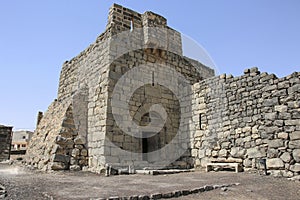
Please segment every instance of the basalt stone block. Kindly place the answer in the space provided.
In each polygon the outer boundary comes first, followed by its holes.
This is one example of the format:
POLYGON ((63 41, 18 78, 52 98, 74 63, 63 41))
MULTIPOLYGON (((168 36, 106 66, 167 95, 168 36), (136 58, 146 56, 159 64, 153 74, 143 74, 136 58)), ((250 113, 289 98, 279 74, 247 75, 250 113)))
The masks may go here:
POLYGON ((287 112, 288 108, 286 105, 276 105, 275 107, 275 111, 280 112, 287 112))
POLYGON ((249 157, 247 158, 259 158, 264 157, 266 156, 266 152, 262 149, 257 148, 259 147, 255 147, 253 148, 247 149, 247 153, 245 154, 249 157))
POLYGON ((300 149, 300 140, 292 140, 294 141, 290 141, 288 146, 290 147, 288 148, 295 149, 300 149))
POLYGON ((289 134, 290 138, 290 140, 300 140, 300 131, 295 131, 289 134))
POLYGON ((268 144, 269 148, 277 148, 285 146, 284 145, 284 141, 281 139, 276 139, 268 141, 268 144))
POLYGON ((274 106, 279 104, 278 98, 276 97, 277 98, 267 99, 264 101, 264 106, 274 106))
POLYGON ((300 172, 300 163, 296 163, 295 165, 291 165, 290 168, 291 171, 296 172, 300 172))
POLYGON ((291 126, 296 125, 294 126, 298 125, 299 127, 300 123, 300 119, 296 119, 294 120, 285 120, 284 122, 286 126, 291 126))
POLYGON ((292 158, 290 154, 291 153, 286 152, 284 153, 279 157, 283 160, 283 161, 287 163, 290 162, 290 161, 292 158))
POLYGON ((273 158, 271 159, 267 159, 267 160, 266 164, 268 169, 279 169, 284 168, 284 162, 279 158, 273 158))
POLYGON ((292 155, 295 161, 299 163, 300 163, 300 149, 294 149, 292 153, 292 155))
POLYGON ((51 169, 54 170, 63 170, 67 169, 67 165, 65 163, 61 162, 52 162, 51 165, 51 169))

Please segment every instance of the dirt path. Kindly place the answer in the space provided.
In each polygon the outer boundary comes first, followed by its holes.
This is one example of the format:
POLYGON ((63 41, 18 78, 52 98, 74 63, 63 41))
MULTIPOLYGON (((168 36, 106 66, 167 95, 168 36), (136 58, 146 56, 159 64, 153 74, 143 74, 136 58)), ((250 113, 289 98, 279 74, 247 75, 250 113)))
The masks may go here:
POLYGON ((208 185, 212 186, 226 184, 241 183, 230 187, 225 187, 186 196, 182 196, 176 199, 186 200, 191 199, 272 199, 296 199, 300 200, 300 183, 280 178, 275 178, 268 176, 261 176, 257 174, 226 172, 212 172, 208 173, 200 172, 194 172, 166 175, 153 176, 149 175, 127 175, 106 177, 86 172, 67 172, 45 173, 27 170, 20 167, 0 164, 0 185, 4 186, 7 192, 7 199, 75 199, 89 199, 106 198, 114 196, 151 195, 149 194, 160 193, 165 194, 179 190, 190 190, 208 185))

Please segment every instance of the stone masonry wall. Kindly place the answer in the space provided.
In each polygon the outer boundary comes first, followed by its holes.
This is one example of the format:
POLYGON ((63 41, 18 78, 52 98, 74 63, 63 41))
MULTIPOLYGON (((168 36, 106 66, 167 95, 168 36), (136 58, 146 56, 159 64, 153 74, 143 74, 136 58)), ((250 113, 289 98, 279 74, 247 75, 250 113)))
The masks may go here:
MULTIPOLYGON (((163 166, 179 168, 191 168, 192 162, 190 152, 181 155, 178 147, 173 149, 173 154, 178 156, 178 161, 164 165, 163 161, 168 162, 168 157, 171 157, 166 153, 159 153, 152 155, 149 154, 147 159, 143 158, 142 152, 143 147, 141 138, 136 138, 129 135, 119 128, 115 121, 115 116, 112 115, 111 96, 116 84, 123 75, 136 67, 148 65, 150 67, 144 70, 142 74, 153 74, 153 85, 149 84, 141 87, 135 91, 129 102, 129 108, 131 116, 136 123, 142 125, 144 115, 149 113, 149 108, 155 104, 161 104, 166 111, 168 118, 164 127, 156 136, 148 139, 148 146, 152 145, 153 151, 161 149, 172 141, 184 146, 189 144, 188 140, 176 141, 175 137, 179 130, 180 117, 184 116, 185 110, 190 111, 191 102, 186 103, 187 108, 180 104, 174 93, 167 88, 157 83, 154 79, 166 79, 166 76, 177 78, 175 74, 163 74, 159 72, 159 68, 165 68, 170 67, 179 73, 188 80, 190 85, 199 81, 207 77, 213 76, 213 70, 201 70, 197 71, 196 67, 192 65, 190 61, 184 57, 167 51, 154 49, 148 49, 138 50, 125 54, 117 59, 111 64, 109 74, 109 96, 106 135, 109 140, 105 145, 107 149, 103 149, 107 163, 127 166, 129 165, 142 168, 145 167, 159 167, 163 166), (119 149, 125 150, 120 152, 119 149), (138 155, 133 153, 141 153, 138 155)), ((134 84, 130 84, 138 81, 137 77, 133 77, 132 79, 128 78, 128 83, 123 89, 123 93, 119 94, 119 98, 123 98, 133 90, 134 84)), ((123 121, 129 120, 127 116, 120 115, 116 118, 123 121)), ((209 69, 199 63, 194 63, 199 69, 209 69)), ((187 136, 189 133, 188 128, 185 132, 187 136)))
POLYGON ((245 75, 238 77, 234 77, 230 75, 224 75, 204 80, 194 85, 193 116, 193 121, 190 125, 193 131, 191 135, 192 147, 192 155, 195 160, 195 166, 205 166, 207 162, 213 161, 234 162, 239 162, 243 164, 244 169, 260 169, 259 159, 266 158, 267 167, 273 175, 289 177, 300 174, 300 72, 296 72, 286 77, 281 78, 277 78, 274 74, 260 73, 257 68, 253 68, 245 70, 245 75))
POLYGON ((8 127, 6 126, 0 125, 0 161, 9 160, 10 158, 11 143, 12 137, 12 127, 8 127))

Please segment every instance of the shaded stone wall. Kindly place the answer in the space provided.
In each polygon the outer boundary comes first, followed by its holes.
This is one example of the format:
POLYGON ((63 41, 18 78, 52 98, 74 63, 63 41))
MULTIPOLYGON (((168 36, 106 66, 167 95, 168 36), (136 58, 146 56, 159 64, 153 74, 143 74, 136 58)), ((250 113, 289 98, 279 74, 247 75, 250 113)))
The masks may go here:
POLYGON ((11 145, 12 137, 12 127, 8 127, 6 126, 0 125, 0 161, 9 160, 10 158, 11 145))
POLYGON ((195 166, 205 166, 207 162, 214 161, 225 161, 240 162, 245 169, 250 168, 260 168, 259 159, 266 158, 267 164, 267 168, 275 175, 282 175, 288 177, 300 174, 300 79, 300 73, 296 72, 286 77, 281 78, 277 78, 274 74, 260 73, 257 68, 245 70, 245 75, 238 77, 234 77, 230 75, 223 75, 204 80, 194 85, 193 116, 193 122, 190 124, 192 132, 191 138, 192 144, 192 155, 195 160, 195 166))

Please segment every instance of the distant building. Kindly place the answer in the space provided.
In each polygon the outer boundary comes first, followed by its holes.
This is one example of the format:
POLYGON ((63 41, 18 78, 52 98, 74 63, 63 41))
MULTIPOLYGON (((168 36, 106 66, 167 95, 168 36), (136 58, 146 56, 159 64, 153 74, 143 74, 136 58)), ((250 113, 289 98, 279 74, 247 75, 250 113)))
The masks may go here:
POLYGON ((12 127, 11 127, 0 125, 0 161, 9 160, 10 158, 10 154, 11 148, 10 143, 11 145, 12 131, 12 127))
POLYGON ((33 132, 29 131, 25 131, 21 130, 23 131, 14 131, 13 134, 11 146, 12 146, 12 150, 26 150, 30 140, 33 134, 33 132))

